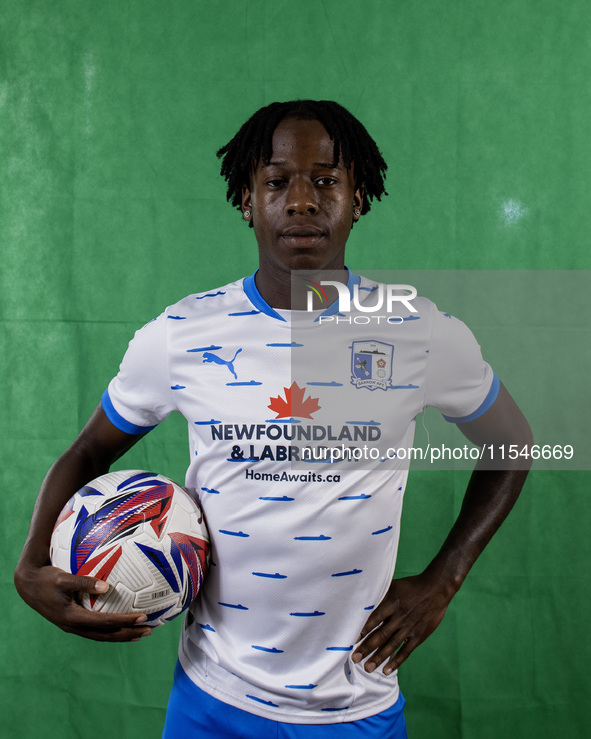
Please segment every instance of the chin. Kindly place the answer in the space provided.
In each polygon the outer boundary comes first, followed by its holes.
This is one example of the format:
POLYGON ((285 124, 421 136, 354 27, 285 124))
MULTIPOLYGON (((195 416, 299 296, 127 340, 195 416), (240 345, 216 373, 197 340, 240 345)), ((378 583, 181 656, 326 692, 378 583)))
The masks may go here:
POLYGON ((342 254, 335 258, 334 256, 330 257, 325 254, 314 253, 313 250, 296 254, 291 254, 286 261, 286 264, 290 270, 303 270, 310 271, 344 269, 344 258, 342 254))
POLYGON ((321 270, 325 268, 325 264, 323 260, 316 258, 312 255, 298 255, 298 256, 290 260, 289 268, 292 270, 302 270, 310 271, 321 270))

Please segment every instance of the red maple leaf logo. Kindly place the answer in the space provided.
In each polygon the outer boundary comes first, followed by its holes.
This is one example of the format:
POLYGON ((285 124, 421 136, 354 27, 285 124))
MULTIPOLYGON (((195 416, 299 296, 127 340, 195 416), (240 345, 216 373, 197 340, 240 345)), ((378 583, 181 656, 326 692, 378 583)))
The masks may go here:
POLYGON ((304 401, 305 389, 299 387, 295 380, 289 388, 284 387, 285 395, 285 399, 280 396, 274 398, 270 398, 271 402, 268 408, 277 414, 275 418, 299 417, 312 419, 312 414, 320 409, 318 402, 318 398, 313 398, 309 395, 304 401))

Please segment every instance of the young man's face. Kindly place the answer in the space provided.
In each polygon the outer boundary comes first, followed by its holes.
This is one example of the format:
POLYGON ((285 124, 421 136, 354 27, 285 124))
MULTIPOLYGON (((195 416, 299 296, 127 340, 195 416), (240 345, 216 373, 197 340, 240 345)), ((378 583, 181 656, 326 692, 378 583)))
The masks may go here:
POLYGON ((250 188, 243 187, 242 211, 249 210, 259 248, 260 269, 272 274, 293 270, 344 269, 344 257, 345 245, 353 223, 359 216, 354 214, 355 209, 361 210, 363 197, 359 189, 355 189, 353 166, 348 171, 341 161, 333 162, 334 145, 322 124, 316 120, 300 120, 287 118, 275 128, 271 161, 266 167, 260 160, 251 175, 250 188))

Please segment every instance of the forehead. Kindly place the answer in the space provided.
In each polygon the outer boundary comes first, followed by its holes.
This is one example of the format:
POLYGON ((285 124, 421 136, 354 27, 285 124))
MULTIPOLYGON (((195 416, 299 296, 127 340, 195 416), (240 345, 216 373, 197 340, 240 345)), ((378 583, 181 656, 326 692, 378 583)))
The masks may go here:
MULTIPOLYGON (((272 152, 270 161, 303 164, 334 163, 334 144, 324 126, 319 120, 304 120, 288 118, 280 122, 273 133, 272 142, 272 152)), ((263 162, 259 161, 258 166, 264 166, 263 162)))

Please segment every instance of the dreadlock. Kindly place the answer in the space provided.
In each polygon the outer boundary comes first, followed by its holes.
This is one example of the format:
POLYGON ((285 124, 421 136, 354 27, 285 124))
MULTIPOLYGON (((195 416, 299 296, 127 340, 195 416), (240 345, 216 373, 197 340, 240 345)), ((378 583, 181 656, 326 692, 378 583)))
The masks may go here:
POLYGON ((322 123, 334 145, 334 161, 339 161, 341 154, 347 170, 354 162, 355 188, 363 188, 364 195, 361 213, 365 215, 370 209, 373 197, 380 201, 382 195, 387 195, 384 184, 387 166, 375 142, 364 127, 346 108, 332 101, 296 100, 287 102, 276 102, 260 109, 246 122, 228 143, 217 151, 217 157, 222 159, 221 174, 228 182, 226 199, 235 207, 241 209, 243 184, 249 186, 252 168, 261 158, 264 165, 270 162, 272 155, 272 138, 275 130, 281 121, 287 118, 306 120, 317 120, 322 123))

